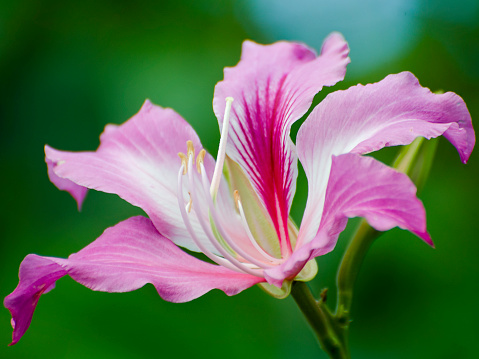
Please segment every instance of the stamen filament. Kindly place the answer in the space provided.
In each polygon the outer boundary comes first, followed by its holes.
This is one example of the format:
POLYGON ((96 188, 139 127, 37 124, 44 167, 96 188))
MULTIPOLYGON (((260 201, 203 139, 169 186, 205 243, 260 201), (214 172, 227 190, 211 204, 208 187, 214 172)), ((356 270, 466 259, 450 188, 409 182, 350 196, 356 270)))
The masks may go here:
MULTIPOLYGON (((195 208, 195 213, 200 224, 211 243, 220 254, 233 265, 237 267, 240 270, 246 273, 263 278, 262 270, 251 269, 240 262, 225 250, 218 242, 211 232, 209 225, 205 223, 205 222, 198 210, 198 205, 195 208)), ((188 157, 188 173, 189 183, 190 187, 189 190, 192 196, 194 202, 199 203, 196 193, 194 189, 194 172, 192 171, 193 161, 193 156, 188 157)), ((202 175, 206 175, 206 172, 202 163, 200 163, 202 175)), ((206 189, 206 194, 208 194, 208 189, 206 189)), ((208 199, 211 201, 211 198, 208 199)))
MULTIPOLYGON (((214 206, 213 201, 210 196, 207 200, 208 206, 214 222, 218 231, 225 242, 237 253, 246 260, 253 264, 254 264, 261 268, 268 268, 272 267, 272 265, 260 261, 249 254, 236 244, 235 240, 232 240, 224 229, 219 218, 215 207, 214 206)), ((209 182, 206 175, 206 171, 204 169, 204 165, 202 165, 202 178, 203 186, 206 193, 209 186, 209 182)))
POLYGON ((249 239, 258 252, 262 255, 267 259, 276 265, 283 262, 283 261, 284 260, 273 257, 261 248, 254 238, 253 234, 252 234, 246 219, 243 207, 240 199, 239 194, 235 196, 236 203, 238 207, 243 226, 246 232, 249 239))
POLYGON ((188 213, 190 213, 192 208, 193 200, 192 202, 191 194, 188 195, 190 195, 190 199, 185 208, 188 213))
POLYGON ((218 190, 224 164, 229 124, 229 120, 232 103, 235 100, 231 97, 226 97, 226 104, 221 133, 220 141, 216 163, 211 183, 210 192, 212 198, 215 199, 218 190))
POLYGON ((201 241, 197 238, 190 222, 185 208, 184 201, 182 194, 183 188, 183 180, 184 166, 183 163, 179 170, 178 179, 178 185, 177 196, 179 208, 185 225, 192 238, 194 242, 201 251, 210 259, 214 262, 225 267, 238 272, 244 272, 239 270, 228 261, 214 254, 205 247, 201 241))

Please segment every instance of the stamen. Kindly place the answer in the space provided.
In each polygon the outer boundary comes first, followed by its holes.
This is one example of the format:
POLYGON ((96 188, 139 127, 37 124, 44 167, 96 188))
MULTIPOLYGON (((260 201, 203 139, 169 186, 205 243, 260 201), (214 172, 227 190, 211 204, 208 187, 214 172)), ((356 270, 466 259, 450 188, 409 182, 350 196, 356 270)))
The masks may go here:
POLYGON ((186 206, 186 210, 189 214, 191 212, 192 206, 193 201, 191 197, 191 193, 189 191, 188 193, 190 197, 190 199, 187 205, 186 206))
POLYGON ((191 155, 194 159, 195 155, 195 151, 193 143, 191 140, 188 140, 187 143, 187 153, 188 159, 191 155))
POLYGON ((236 207, 239 209, 239 203, 238 205, 240 198, 238 190, 235 190, 233 193, 233 195, 236 207))
MULTIPOLYGON (((254 275, 259 277, 263 277, 263 273, 261 269, 252 269, 240 262, 229 253, 218 242, 211 232, 209 225, 205 223, 204 219, 196 208, 195 210, 196 216, 200 224, 211 243, 220 254, 233 265, 243 272, 254 275)), ((190 157, 188 163, 188 174, 190 189, 189 187, 193 200, 197 203, 199 203, 194 188, 194 174, 192 170, 193 162, 192 157, 190 157)), ((201 164, 202 176, 206 178, 206 172, 203 164, 201 164)), ((206 199, 211 203, 211 197, 206 199)), ((208 193, 206 188, 206 194, 208 193)))
POLYGON ((179 152, 178 155, 179 156, 181 160, 181 164, 183 168, 183 174, 184 176, 187 172, 187 158, 185 154, 181 152, 179 152))
MULTIPOLYGON (((218 231, 224 241, 236 252, 245 259, 251 263, 261 268, 268 268, 272 265, 264 263, 248 254, 231 239, 228 235, 224 229, 220 220, 219 219, 211 197, 207 197, 207 201, 211 215, 218 231)), ((207 191, 209 183, 203 166, 202 171, 202 178, 203 184, 205 191, 207 191)))
POLYGON ((206 152, 203 148, 198 155, 196 161, 197 170, 201 175, 201 170, 200 163, 201 165, 204 161, 204 160, 206 153, 206 152))
POLYGON ((194 242, 201 251, 209 258, 214 262, 225 267, 237 272, 244 272, 233 265, 227 260, 216 255, 209 251, 197 237, 193 229, 184 205, 184 200, 182 195, 183 187, 183 175, 184 169, 182 164, 179 171, 178 178, 177 198, 180 211, 184 223, 186 227, 194 242))
POLYGON ((231 111, 232 103, 235 100, 231 97, 226 97, 226 104, 223 122, 222 126, 221 135, 216 164, 213 175, 211 183, 210 192, 212 198, 214 199, 218 190, 219 184, 221 178, 225 157, 226 147, 228 134, 230 111, 231 111))
POLYGON ((239 194, 237 190, 234 191, 234 196, 237 207, 239 210, 243 226, 245 230, 250 241, 258 252, 264 257, 268 260, 273 263, 278 264, 283 262, 284 260, 273 257, 261 248, 255 239, 250 229, 246 219, 244 211, 239 194))

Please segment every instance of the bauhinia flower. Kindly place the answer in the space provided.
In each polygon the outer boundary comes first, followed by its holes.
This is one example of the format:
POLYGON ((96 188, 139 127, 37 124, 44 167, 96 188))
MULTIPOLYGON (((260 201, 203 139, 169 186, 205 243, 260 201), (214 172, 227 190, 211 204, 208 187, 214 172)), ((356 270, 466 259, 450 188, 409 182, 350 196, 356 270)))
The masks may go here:
POLYGON ((342 80, 349 62, 347 44, 341 35, 333 33, 325 40, 319 56, 303 44, 282 42, 264 46, 246 40, 238 66, 224 70, 224 79, 215 86, 213 107, 221 129, 221 138, 216 161, 203 148, 197 135, 190 125, 174 111, 145 102, 140 111, 123 125, 107 125, 100 139, 102 143, 95 152, 63 152, 46 146, 45 150, 50 179, 60 189, 68 191, 81 206, 88 188, 115 194, 145 211, 150 218, 139 216, 128 219, 107 230, 93 243, 66 259, 28 255, 21 264, 19 285, 5 300, 4 305, 11 311, 14 330, 12 344, 16 343, 27 329, 40 296, 53 288, 57 280, 66 275, 96 291, 127 292, 152 282, 162 299, 173 302, 190 301, 217 287, 230 296, 258 283, 275 296, 287 296, 292 280, 311 280, 317 272, 316 257, 332 251, 349 217, 363 216, 376 230, 385 231, 397 226, 412 232, 427 243, 433 244, 426 230, 425 211, 414 186, 407 176, 369 157, 361 156, 384 147, 409 144, 418 136, 429 138, 443 135, 456 147, 463 162, 467 161, 475 142, 470 115, 463 100, 454 93, 434 94, 422 87, 411 73, 391 74, 378 83, 356 86, 330 94, 313 110, 299 130, 295 145, 289 137, 291 125, 305 114, 317 92, 342 80), (296 186, 298 158, 303 165, 308 181, 308 199, 300 228, 290 219, 290 210, 296 186), (205 254, 213 263, 204 262, 182 251, 179 247, 205 254))

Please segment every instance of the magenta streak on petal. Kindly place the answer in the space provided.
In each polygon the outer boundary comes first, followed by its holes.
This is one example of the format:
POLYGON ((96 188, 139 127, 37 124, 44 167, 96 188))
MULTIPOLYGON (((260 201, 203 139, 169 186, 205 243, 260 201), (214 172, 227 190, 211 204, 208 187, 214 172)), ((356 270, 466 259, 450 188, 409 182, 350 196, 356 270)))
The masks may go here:
POLYGON ((333 156, 332 163, 320 225, 315 237, 295 250, 291 257, 281 265, 264 271, 266 280, 272 285, 280 286, 285 278, 293 278, 304 266, 310 259, 329 252, 335 247, 339 234, 345 229, 348 218, 359 217, 364 217, 372 227, 380 231, 386 231, 396 226, 408 230, 417 235, 427 243, 432 246, 432 240, 426 230, 426 216, 423 204, 416 196, 416 189, 413 183, 406 175, 395 170, 370 157, 353 154, 345 154, 338 156, 333 156))
POLYGON ((341 35, 334 33, 325 40, 320 57, 313 50, 301 44, 282 42, 264 46, 247 41, 243 44, 241 59, 235 67, 224 69, 224 80, 216 84, 213 105, 215 113, 221 126, 226 96, 235 98, 230 122, 231 128, 226 154, 242 168, 269 215, 278 235, 283 258, 288 257, 291 251, 287 228, 287 219, 294 194, 297 174, 297 157, 294 145, 289 136, 290 126, 308 110, 316 93, 324 86, 330 86, 343 79, 349 61, 347 44, 341 35))
MULTIPOLYGON (((244 93, 241 100, 245 113, 244 122, 238 121, 232 124, 232 129, 237 138, 242 133, 250 133, 252 136, 245 136, 246 145, 241 142, 237 143, 242 147, 243 151, 238 151, 251 176, 251 179, 258 190, 278 234, 283 257, 290 255, 292 251, 287 226, 289 195, 291 183, 291 177, 292 159, 288 159, 285 167, 286 158, 284 152, 280 149, 284 148, 282 130, 286 117, 284 113, 284 106, 280 107, 283 95, 282 87, 287 75, 283 75, 279 82, 278 89, 274 97, 274 103, 270 105, 270 88, 271 79, 267 78, 264 98, 266 102, 262 107, 260 103, 260 85, 255 83, 255 106, 248 106, 244 93), (236 123, 240 128, 234 128, 236 123), (250 152, 255 149, 255 153, 250 152), (287 182, 283 183, 284 178, 287 182)), ((237 118, 239 115, 233 110, 237 118)))

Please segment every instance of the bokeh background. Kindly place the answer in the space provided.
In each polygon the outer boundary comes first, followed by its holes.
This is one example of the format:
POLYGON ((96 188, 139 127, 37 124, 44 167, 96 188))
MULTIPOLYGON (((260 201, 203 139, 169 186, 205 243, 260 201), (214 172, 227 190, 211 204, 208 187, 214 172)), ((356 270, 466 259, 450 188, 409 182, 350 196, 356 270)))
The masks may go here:
MULTIPOLYGON (((351 62, 345 81, 317 95, 316 103, 329 92, 360 83, 376 82, 390 73, 411 70, 431 90, 455 91, 465 99, 477 128, 479 116, 479 1, 390 0, 335 0, 254 0, 236 1, 178 0, 153 2, 97 0, 71 1, 49 0, 1 0, 0 7, 0 121, 1 185, 0 298, 15 289, 19 263, 29 253, 65 257, 90 243, 107 227, 141 212, 114 196, 90 191, 81 214, 70 196, 57 190, 47 179, 43 150, 44 143, 64 150, 94 150, 98 145, 98 137, 106 123, 121 123, 137 112, 146 97, 160 105, 176 109, 195 127, 208 151, 216 153, 219 133, 211 105, 214 85, 222 79, 222 68, 238 63, 242 41, 248 38, 264 44, 283 39, 305 42, 319 50, 323 38, 333 30, 342 32, 349 42, 351 62)), ((429 181, 420 196, 427 209, 429 230, 437 246, 434 250, 409 233, 396 229, 384 234, 371 248, 359 278, 351 328, 351 347, 353 358, 477 358, 479 288, 478 242, 479 153, 474 151, 468 164, 462 165, 454 148, 445 140, 441 140, 429 181)), ((190 358, 325 358, 292 299, 275 300, 255 287, 231 298, 216 290, 188 304, 171 304, 160 299, 151 284, 133 293, 115 294, 93 292, 67 278, 59 281, 56 289, 41 298, 30 329, 16 346, 7 348, 11 335, 9 311, 0 308, 0 358, 190 358)), ((317 259, 320 271, 311 286, 317 294, 324 287, 334 287, 334 272, 356 220, 351 222, 334 252, 317 259)), ((307 192, 306 181, 301 178, 292 215, 299 224, 307 192)), ((391 160, 397 149, 389 149, 377 155, 386 162, 391 160)))

